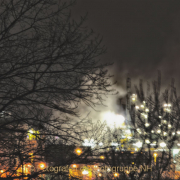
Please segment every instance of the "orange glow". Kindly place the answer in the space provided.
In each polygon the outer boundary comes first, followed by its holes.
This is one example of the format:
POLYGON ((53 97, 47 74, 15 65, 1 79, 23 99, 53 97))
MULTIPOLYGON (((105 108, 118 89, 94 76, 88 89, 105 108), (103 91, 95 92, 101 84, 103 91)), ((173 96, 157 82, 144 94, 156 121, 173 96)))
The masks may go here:
POLYGON ((120 175, 118 173, 114 173, 114 177, 118 177, 120 175))
POLYGON ((153 157, 157 157, 157 153, 152 154, 155 156, 153 157))
POLYGON ((39 166, 41 170, 45 169, 46 165, 45 163, 41 162, 39 165, 39 166))
POLYGON ((1 170, 0 172, 3 173, 4 171, 5 170, 1 170))
POLYGON ((103 175, 100 173, 97 175, 101 177, 103 175))
POLYGON ((75 164, 72 165, 73 168, 77 168, 77 165, 75 164))
POLYGON ((81 155, 82 154, 82 150, 79 148, 78 147, 75 151, 77 155, 81 155))
POLYGON ((100 160, 101 158, 102 160, 106 158, 104 156, 100 156, 100 160))
POLYGON ((154 161, 156 165, 156 158, 158 154, 156 153, 154 153, 153 155, 154 157, 154 161))

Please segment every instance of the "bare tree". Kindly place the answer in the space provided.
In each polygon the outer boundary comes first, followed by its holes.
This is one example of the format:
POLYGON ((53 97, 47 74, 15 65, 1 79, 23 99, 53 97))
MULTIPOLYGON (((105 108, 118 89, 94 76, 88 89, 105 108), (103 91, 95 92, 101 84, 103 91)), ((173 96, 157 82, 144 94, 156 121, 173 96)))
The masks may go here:
MULTIPOLYGON (((3 115, 1 116, 0 131, 1 168, 2 170, 1 177, 13 177, 17 172, 18 168, 23 168, 25 162, 36 161, 42 160, 44 149, 46 144, 54 143, 53 139, 56 135, 65 145, 80 143, 84 124, 86 120, 78 121, 74 119, 79 117, 78 108, 79 103, 83 102, 87 105, 93 107, 103 103, 103 95, 112 91, 111 86, 110 77, 106 68, 107 64, 101 64, 98 58, 105 50, 101 44, 102 39, 94 35, 94 32, 83 26, 84 19, 82 16, 79 22, 73 20, 70 13, 70 8, 74 2, 72 1, 65 2, 60 0, 2 0, 0 3, 0 60, 1 64, 0 69, 0 111, 3 115), (33 136, 27 141, 27 135, 33 136), (30 139, 37 139, 33 144, 30 139), (3 114, 8 112, 8 116, 3 114), (15 157, 18 157, 15 162, 15 157)), ((28 178, 34 178, 39 174, 35 173, 28 178)), ((26 173, 20 172, 19 179, 26 173)))
POLYGON ((178 171, 179 165, 179 160, 180 132, 179 119, 180 115, 179 106, 179 100, 174 83, 173 79, 170 86, 162 92, 161 83, 161 77, 159 72, 158 80, 152 82, 152 89, 148 83, 146 92, 144 89, 144 84, 142 80, 140 80, 139 86, 135 86, 134 92, 128 98, 131 102, 128 110, 125 110, 131 115, 126 117, 126 121, 130 121, 130 127, 127 127, 127 129, 116 127, 114 129, 110 129, 105 133, 105 137, 103 142, 104 146, 104 150, 100 153, 105 157, 100 165, 100 173, 102 173, 101 178, 118 179, 145 180, 176 179, 180 178, 178 171), (107 165, 107 169, 103 168, 107 165))

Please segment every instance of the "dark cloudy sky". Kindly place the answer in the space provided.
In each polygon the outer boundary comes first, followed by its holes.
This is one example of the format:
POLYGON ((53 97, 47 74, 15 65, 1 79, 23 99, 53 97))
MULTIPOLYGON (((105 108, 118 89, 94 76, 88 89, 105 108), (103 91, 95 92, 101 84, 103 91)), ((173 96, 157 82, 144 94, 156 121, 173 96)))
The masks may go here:
POLYGON ((104 61, 114 62, 113 73, 121 85, 122 80, 127 77, 128 73, 133 78, 139 78, 150 79, 156 76, 157 70, 161 70, 163 79, 165 82, 169 76, 169 78, 174 77, 176 80, 176 85, 180 86, 179 80, 180 78, 180 0, 106 0, 78 0, 73 10, 74 17, 88 13, 87 25, 96 32, 103 36, 103 42, 107 48, 107 53, 101 57, 104 61))

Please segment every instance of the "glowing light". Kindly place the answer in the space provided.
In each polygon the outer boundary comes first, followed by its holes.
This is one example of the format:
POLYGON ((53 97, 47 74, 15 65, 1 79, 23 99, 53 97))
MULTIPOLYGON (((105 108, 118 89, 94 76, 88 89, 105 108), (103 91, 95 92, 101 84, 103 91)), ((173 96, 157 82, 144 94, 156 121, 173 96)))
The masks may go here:
POLYGON ((180 143, 177 143, 178 146, 180 146, 180 143))
POLYGON ((42 163, 39 164, 39 166, 41 170, 45 168, 46 166, 46 164, 42 162, 42 163))
POLYGON ((144 104, 147 102, 143 101, 144 104))
POLYGON ((107 124, 110 128, 121 128, 125 126, 124 123, 125 119, 122 115, 118 115, 112 112, 107 112, 103 114, 103 120, 105 120, 107 124))
POLYGON ((94 139, 89 140, 87 139, 86 138, 82 144, 84 146, 89 146, 93 148, 95 147, 96 143, 94 140, 94 139))
POLYGON ((114 173, 114 177, 118 177, 120 175, 118 173, 114 173))
POLYGON ((147 139, 144 141, 148 144, 150 144, 150 143, 149 139, 147 139))
POLYGON ((166 120, 162 121, 166 124, 168 122, 166 120))
POLYGON ((149 109, 145 109, 146 112, 149 112, 149 109))
POLYGON ((77 168, 77 165, 75 164, 72 165, 73 168, 77 168))
POLYGON ((109 167, 107 170, 109 173, 111 171, 109 167))
POLYGON ((162 116, 159 116, 159 118, 162 118, 162 116))
POLYGON ((118 143, 116 143, 112 142, 111 145, 112 146, 118 146, 118 143))
POLYGON ((103 143, 101 142, 100 141, 99 146, 103 146, 103 143))
POLYGON ((161 132, 160 128, 158 131, 157 129, 157 133, 161 133, 161 132))
POLYGON ((180 131, 177 131, 177 134, 180 134, 180 131))
POLYGON ((101 158, 102 160, 106 158, 104 156, 100 156, 100 160, 101 158))
POLYGON ((151 133, 154 133, 154 130, 151 130, 151 133))
POLYGON ((0 172, 3 173, 4 171, 5 170, 1 170, 0 172))
POLYGON ((83 170, 82 173, 83 175, 87 175, 89 172, 87 170, 83 170))
POLYGON ((168 127, 171 128, 171 124, 168 124, 168 127))
POLYGON ((165 104, 164 103, 164 107, 167 107, 169 105, 165 104))
POLYGON ((141 108, 144 108, 144 105, 141 105, 141 108))
POLYGON ((145 125, 147 128, 150 124, 149 123, 145 123, 145 125))
POLYGON ((148 116, 145 114, 144 113, 144 117, 147 119, 148 116))
POLYGON ((125 134, 131 134, 131 132, 128 128, 125 132, 127 133, 125 134))
POLYGON ((103 175, 100 173, 97 175, 100 177, 103 175))
POLYGON ((168 134, 165 132, 162 134, 165 136, 168 134))
POLYGON ((133 102, 136 101, 136 95, 134 94, 132 94, 132 100, 133 102))
POLYGON ((153 154, 154 158, 154 162, 156 163, 156 158, 158 154, 156 153, 153 154))
POLYGON ((137 109, 139 109, 139 106, 134 107, 137 109))
POLYGON ((29 133, 33 134, 33 130, 29 130, 29 133))
POLYGON ((94 164, 94 168, 97 168, 99 166, 95 165, 94 164))
POLYGON ((171 104, 168 104, 168 107, 171 107, 171 104))
POLYGON ((172 132, 172 135, 175 135, 175 132, 172 132))
POLYGON ((175 155, 179 153, 179 149, 173 149, 173 154, 175 155))
POLYGON ((162 142, 160 144, 161 147, 165 147, 166 145, 166 143, 162 142))
POLYGON ((76 148, 78 149, 75 149, 75 151, 77 155, 81 155, 82 154, 82 150, 80 148, 76 148))

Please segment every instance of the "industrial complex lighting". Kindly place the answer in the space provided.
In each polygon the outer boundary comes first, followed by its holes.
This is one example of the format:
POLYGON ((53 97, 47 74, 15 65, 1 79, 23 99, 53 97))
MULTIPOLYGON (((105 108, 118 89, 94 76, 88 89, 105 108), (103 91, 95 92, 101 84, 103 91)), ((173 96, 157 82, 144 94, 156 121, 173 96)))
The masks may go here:
POLYGON ((103 146, 103 143, 101 142, 100 141, 99 146, 103 146))
POLYGON ((160 144, 161 147, 165 147, 166 145, 166 143, 162 142, 160 144))
POLYGON ((142 147, 142 142, 139 141, 134 144, 134 145, 138 147, 138 148, 142 147))
POLYGON ((150 143, 149 139, 147 139, 144 141, 148 144, 150 144, 150 143))
POLYGON ((157 129, 157 133, 161 133, 161 132, 160 128, 158 131, 157 129))
POLYGON ((114 128, 120 128, 124 127, 124 123, 125 119, 122 115, 119 115, 109 111, 109 112, 104 113, 103 116, 103 120, 105 120, 108 126, 113 129, 114 128))
POLYGON ((145 125, 147 128, 150 124, 149 123, 145 123, 145 125))
POLYGON ((87 170, 83 170, 82 173, 83 175, 87 175, 89 172, 87 170))

